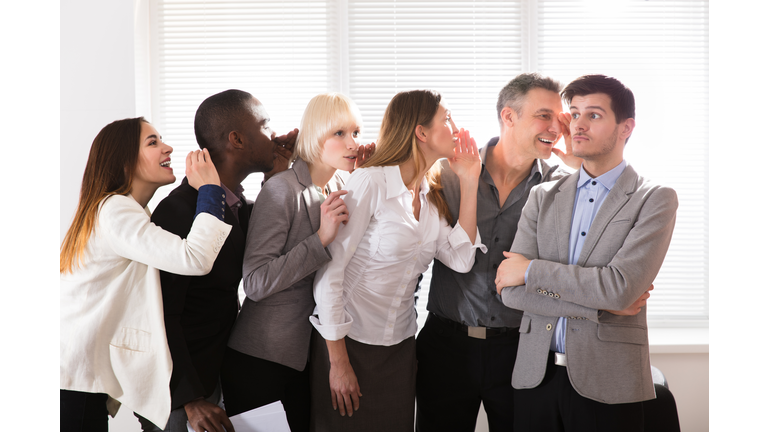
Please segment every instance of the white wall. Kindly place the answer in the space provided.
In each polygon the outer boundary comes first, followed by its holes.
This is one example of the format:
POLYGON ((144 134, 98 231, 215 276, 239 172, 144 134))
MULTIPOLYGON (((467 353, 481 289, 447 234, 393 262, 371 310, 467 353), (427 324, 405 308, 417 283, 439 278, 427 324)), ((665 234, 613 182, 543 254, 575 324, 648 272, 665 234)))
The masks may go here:
POLYGON ((66 232, 76 209, 82 177, 91 143, 101 128, 114 120, 137 116, 134 71, 134 8, 133 1, 68 0, 61 3, 61 103, 60 212, 61 240, 66 232))
MULTIPOLYGON (((134 2, 130 0, 66 0, 61 2, 61 52, 60 147, 60 226, 62 239, 76 208, 80 182, 91 141, 102 127, 113 120, 145 114, 136 112, 136 101, 134 64, 134 2)), ((684 432, 708 431, 709 369, 709 355, 705 353, 694 354, 652 354, 653 364, 664 371, 676 398, 684 432)), ((138 431, 139 427, 129 410, 124 407, 111 423, 111 430, 118 432, 138 431)), ((764 138, 762 130, 748 129, 738 131, 744 139, 764 138)), ((720 192, 725 203, 728 194, 720 192)), ((713 250, 713 263, 717 264, 714 258, 718 252, 713 250)), ((712 283, 713 291, 721 286, 712 283)))

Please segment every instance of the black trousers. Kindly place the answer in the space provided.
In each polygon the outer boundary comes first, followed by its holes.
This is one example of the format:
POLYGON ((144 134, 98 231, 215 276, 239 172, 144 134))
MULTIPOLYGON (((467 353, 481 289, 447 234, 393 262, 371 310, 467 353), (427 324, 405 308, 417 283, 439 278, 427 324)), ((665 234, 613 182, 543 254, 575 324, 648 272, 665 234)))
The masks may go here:
POLYGON ((93 393, 65 390, 60 390, 60 431, 65 432, 104 432, 108 431, 108 425, 107 394, 101 393, 93 393))
POLYGON ((284 407, 289 425, 293 432, 309 431, 310 407, 309 367, 299 371, 283 365, 247 355, 231 348, 227 347, 224 358, 220 377, 225 407, 228 417, 281 400, 284 407))
POLYGON ((420 432, 439 431, 474 432, 481 400, 487 414, 490 432, 511 431, 514 419, 514 391, 511 385, 511 376, 517 353, 520 332, 515 328, 497 335, 489 335, 485 340, 470 337, 454 323, 447 323, 431 313, 416 340, 418 366, 416 392, 417 400, 416 430, 420 432))
POLYGON ((613 432, 617 431, 628 432, 643 432, 644 425, 643 403, 609 404, 598 402, 579 395, 571 385, 566 367, 554 365, 554 353, 550 352, 545 377, 540 385, 532 389, 516 390, 515 399, 515 417, 514 428, 515 432, 531 431, 536 432, 613 432))

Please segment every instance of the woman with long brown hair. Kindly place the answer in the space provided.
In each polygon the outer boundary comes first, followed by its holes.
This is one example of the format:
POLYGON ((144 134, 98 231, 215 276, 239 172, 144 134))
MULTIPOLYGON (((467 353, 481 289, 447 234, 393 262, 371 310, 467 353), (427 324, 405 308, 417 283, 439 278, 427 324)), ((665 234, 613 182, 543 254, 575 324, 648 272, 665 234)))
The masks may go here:
POLYGON ((107 431, 107 414, 114 415, 122 403, 159 426, 165 426, 170 410, 170 392, 171 360, 165 337, 159 270, 188 275, 200 275, 208 273, 231 227, 223 222, 222 190, 217 172, 206 150, 191 152, 186 159, 186 173, 191 185, 199 190, 197 213, 191 232, 185 240, 152 224, 146 206, 157 189, 176 180, 170 165, 171 147, 165 144, 153 126, 141 117, 116 121, 104 127, 93 141, 85 171, 76 215, 62 243, 60 257, 61 292, 60 337, 60 418, 62 431, 107 431))
POLYGON ((315 328, 312 350, 312 427, 318 431, 413 431, 414 421, 416 362, 415 349, 416 317, 414 293, 418 277, 435 257, 458 272, 470 271, 477 248, 485 251, 476 228, 477 187, 481 164, 476 146, 466 130, 457 130, 440 95, 434 91, 417 90, 397 94, 386 108, 374 154, 347 181, 344 200, 350 215, 347 225, 341 227, 335 239, 328 247, 333 259, 317 273, 314 285, 317 315, 310 318, 315 328), (450 211, 440 190, 439 165, 434 162, 445 157, 461 181, 461 203, 458 222, 452 229, 450 211))

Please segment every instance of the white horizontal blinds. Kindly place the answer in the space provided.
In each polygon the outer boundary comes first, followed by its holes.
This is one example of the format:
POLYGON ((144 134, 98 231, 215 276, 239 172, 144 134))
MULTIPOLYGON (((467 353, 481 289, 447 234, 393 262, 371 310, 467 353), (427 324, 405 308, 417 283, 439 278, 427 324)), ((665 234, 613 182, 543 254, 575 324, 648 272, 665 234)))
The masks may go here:
MULTIPOLYGON (((627 147, 626 158, 643 174, 678 191, 680 205, 674 239, 650 301, 649 314, 652 320, 665 321, 706 319, 708 314, 707 195, 708 5, 706 1, 549 0, 509 1, 378 1, 344 0, 275 2, 263 1, 210 1, 152 0, 152 120, 174 149, 173 164, 180 181, 183 176, 184 156, 196 147, 192 126, 194 112, 203 98, 225 89, 238 88, 254 93, 266 105, 278 134, 296 127, 309 98, 321 92, 343 90, 357 102, 363 114, 365 143, 375 139, 386 104, 397 91, 425 88, 441 91, 459 126, 469 129, 480 145, 499 133, 494 107, 499 89, 522 70, 538 71, 567 83, 581 74, 600 73, 616 76, 633 89, 637 100, 637 127, 627 147)), ((254 198, 259 189, 260 174, 246 180, 246 196, 254 198)), ((167 188, 155 195, 160 200, 171 188, 167 188)), ((429 271, 422 286, 429 287, 429 271)))
POLYGON ((663 267, 655 282, 648 309, 649 320, 672 321, 683 319, 707 319, 708 315, 708 188, 708 126, 708 1, 627 1, 623 0, 591 1, 538 0, 536 9, 537 31, 534 53, 537 69, 566 83, 580 75, 598 73, 617 77, 634 91, 636 102, 636 128, 625 151, 625 157, 641 174, 677 191, 680 204, 674 236, 663 267))
POLYGON ((432 89, 440 92, 453 113, 456 124, 470 130, 480 145, 484 145, 488 138, 498 135, 495 108, 496 98, 501 87, 521 71, 520 26, 520 3, 511 1, 392 1, 362 1, 348 0, 349 31, 348 35, 349 95, 360 107, 365 125, 362 141, 369 142, 376 139, 385 107, 397 92, 416 89, 432 89))
MULTIPOLYGON (((311 97, 337 86, 337 45, 335 33, 338 23, 333 22, 332 10, 328 1, 307 0, 286 2, 254 1, 157 0, 153 5, 155 22, 154 31, 156 51, 154 55, 156 80, 154 122, 168 143, 174 147, 173 166, 179 182, 184 177, 184 158, 190 150, 198 149, 193 130, 194 113, 201 102, 209 96, 227 89, 238 89, 250 92, 265 105, 270 115, 272 129, 281 135, 298 126, 305 106, 311 97)), ((253 174, 243 184, 247 198, 254 199, 260 189, 262 174, 253 174)), ((171 189, 167 187, 156 194, 155 203, 163 198, 171 189)))

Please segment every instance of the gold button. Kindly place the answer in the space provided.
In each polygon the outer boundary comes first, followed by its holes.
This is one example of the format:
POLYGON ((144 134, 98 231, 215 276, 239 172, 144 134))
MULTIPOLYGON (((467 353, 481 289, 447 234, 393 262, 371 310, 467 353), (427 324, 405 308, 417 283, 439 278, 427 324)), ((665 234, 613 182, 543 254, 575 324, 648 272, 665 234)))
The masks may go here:
POLYGON ((546 330, 549 331, 552 329, 552 324, 548 323, 546 326, 546 330))

